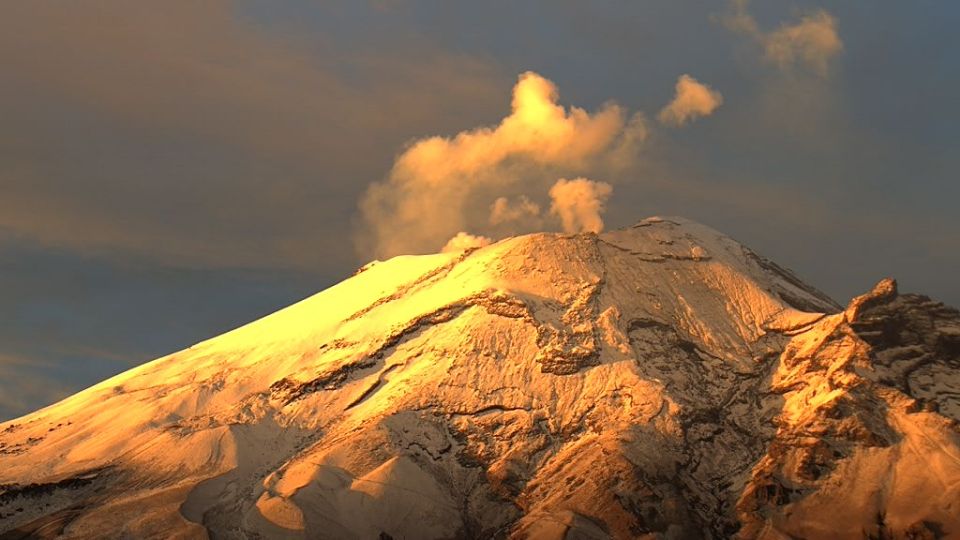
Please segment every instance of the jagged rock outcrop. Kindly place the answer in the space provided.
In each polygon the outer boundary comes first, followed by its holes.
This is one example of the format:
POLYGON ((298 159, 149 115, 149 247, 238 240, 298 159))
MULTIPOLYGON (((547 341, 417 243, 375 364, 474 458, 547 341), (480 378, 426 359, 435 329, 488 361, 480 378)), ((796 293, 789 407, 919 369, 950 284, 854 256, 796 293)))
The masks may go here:
POLYGON ((854 298, 843 313, 828 316, 792 339, 781 356, 769 389, 783 396, 784 402, 775 420, 778 429, 736 507, 743 525, 742 537, 773 536, 774 531, 804 538, 940 538, 960 535, 960 385, 960 312, 918 295, 898 295, 894 280, 881 281, 870 293, 854 298))
POLYGON ((843 308, 777 265, 711 229, 686 220, 651 218, 628 229, 597 235, 540 234, 508 239, 475 251, 401 258, 365 266, 353 278, 269 317, 115 377, 48 408, 0 426, 0 533, 11 537, 352 538, 937 538, 960 533, 960 443, 958 439, 960 314, 921 296, 899 295, 892 280, 843 308))

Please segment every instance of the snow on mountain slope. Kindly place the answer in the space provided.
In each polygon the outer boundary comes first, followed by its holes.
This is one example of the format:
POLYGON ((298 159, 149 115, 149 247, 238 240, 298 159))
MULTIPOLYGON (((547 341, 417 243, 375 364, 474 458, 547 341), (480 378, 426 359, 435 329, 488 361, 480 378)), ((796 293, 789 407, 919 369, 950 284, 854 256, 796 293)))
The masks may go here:
POLYGON ((957 402, 955 312, 910 300, 904 328, 922 318, 924 327, 907 332, 908 345, 875 344, 865 315, 908 297, 874 295, 846 311, 775 264, 711 229, 680 218, 649 218, 631 228, 598 235, 529 234, 463 253, 400 257, 367 265, 348 280, 259 321, 134 369, 26 417, 0 425, 0 531, 10 536, 282 538, 631 538, 646 535, 669 537, 770 537, 798 531, 823 536, 838 506, 853 512, 852 529, 937 527, 960 531, 957 508, 957 402), (903 495, 936 479, 941 495, 907 505, 903 495), (867 472, 876 481, 866 484, 857 478, 867 472), (920 467, 920 455, 937 466, 920 467), (880 511, 891 520, 877 524, 880 511))

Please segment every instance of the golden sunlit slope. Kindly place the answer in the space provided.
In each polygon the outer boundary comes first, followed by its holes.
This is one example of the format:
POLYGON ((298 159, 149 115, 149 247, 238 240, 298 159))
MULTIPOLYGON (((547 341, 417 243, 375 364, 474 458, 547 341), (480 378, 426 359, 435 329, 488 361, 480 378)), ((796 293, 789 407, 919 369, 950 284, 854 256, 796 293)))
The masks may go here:
MULTIPOLYGON (((0 425, 0 532, 29 535, 169 537, 392 538, 629 538, 656 533, 669 537, 765 536, 801 530, 823 533, 840 504, 853 528, 876 527, 880 511, 901 531, 927 519, 950 528, 951 496, 957 495, 956 380, 940 373, 955 349, 933 350, 921 368, 900 367, 900 358, 926 357, 926 341, 889 354, 890 373, 907 380, 906 388, 890 382, 873 363, 872 349, 899 347, 861 337, 862 314, 884 303, 864 300, 852 315, 786 271, 715 231, 680 218, 649 218, 631 228, 598 235, 537 234, 513 238, 473 251, 392 259, 367 265, 353 277, 319 294, 244 327, 127 372, 34 414, 0 425), (916 479, 895 489, 907 490, 936 479, 939 495, 904 507, 903 497, 884 491, 909 472, 916 479), (864 488, 849 483, 865 472, 877 480, 864 488), (937 467, 919 467, 920 454, 937 467)), ((910 304, 930 322, 930 336, 951 335, 951 312, 910 304)))

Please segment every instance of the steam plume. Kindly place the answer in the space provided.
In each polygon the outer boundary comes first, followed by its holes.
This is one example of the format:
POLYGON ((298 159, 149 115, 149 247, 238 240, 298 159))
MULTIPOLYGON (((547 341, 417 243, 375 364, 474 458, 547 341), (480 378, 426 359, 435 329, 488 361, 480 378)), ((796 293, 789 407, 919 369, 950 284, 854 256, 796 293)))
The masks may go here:
POLYGON ((585 178, 577 178, 572 180, 560 179, 551 187, 549 194, 552 200, 551 213, 556 215, 560 218, 564 231, 569 233, 584 232, 592 232, 597 233, 602 231, 604 225, 601 216, 606 200, 612 192, 612 187, 609 183, 592 181, 585 178))
POLYGON ((502 226, 513 218, 537 215, 530 204, 493 201, 506 195, 546 193, 549 183, 559 177, 608 170, 629 165, 646 133, 646 126, 641 114, 628 118, 624 110, 616 104, 607 104, 592 114, 576 107, 565 108, 558 104, 558 90, 552 82, 532 71, 521 75, 513 90, 511 113, 496 126, 464 131, 451 138, 430 137, 414 141, 396 160, 386 180, 372 185, 360 203, 366 233, 360 237, 361 250, 380 258, 398 254, 434 251, 459 231, 470 230, 486 235, 494 224, 502 226))
POLYGON ((466 251, 464 250, 482 247, 490 244, 493 240, 488 237, 472 235, 468 233, 461 231, 447 241, 447 242, 440 251, 444 253, 466 251))

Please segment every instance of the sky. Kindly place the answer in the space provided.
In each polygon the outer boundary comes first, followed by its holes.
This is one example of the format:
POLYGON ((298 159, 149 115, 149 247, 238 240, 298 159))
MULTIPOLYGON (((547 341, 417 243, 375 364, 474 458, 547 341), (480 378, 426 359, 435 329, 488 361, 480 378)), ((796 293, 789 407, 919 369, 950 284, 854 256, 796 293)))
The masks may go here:
POLYGON ((460 248, 534 230, 580 231, 619 228, 651 215, 681 215, 712 226, 787 267, 843 303, 888 275, 902 287, 960 306, 960 158, 958 128, 960 117, 960 4, 940 1, 812 2, 803 1, 481 2, 177 0, 155 3, 91 0, 84 2, 17 2, 6 5, 0 23, 0 268, 0 420, 30 412, 126 369, 243 324, 321 290, 375 258, 460 248))

